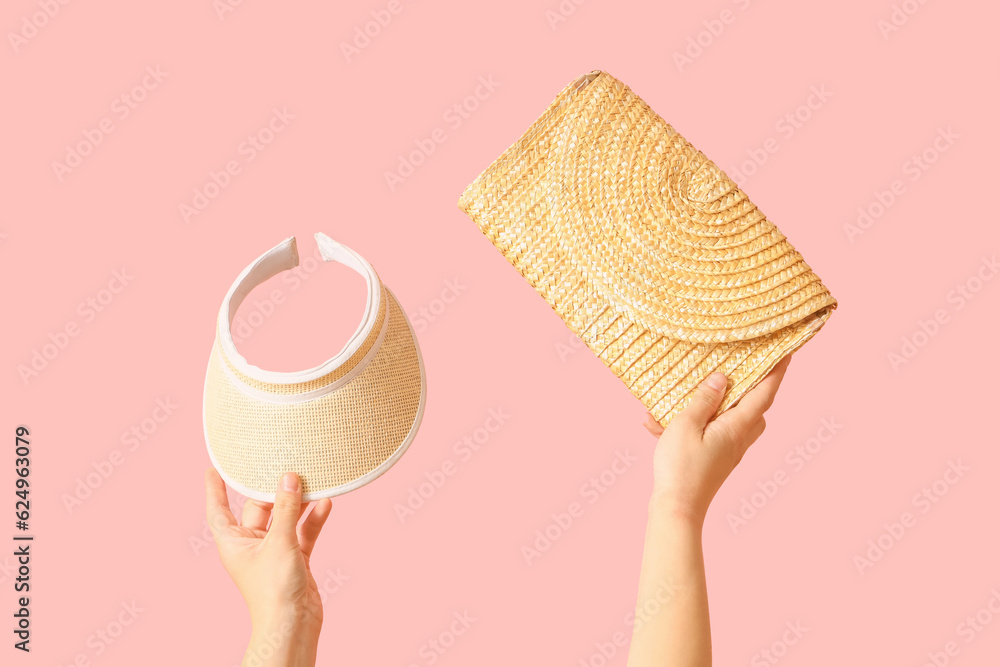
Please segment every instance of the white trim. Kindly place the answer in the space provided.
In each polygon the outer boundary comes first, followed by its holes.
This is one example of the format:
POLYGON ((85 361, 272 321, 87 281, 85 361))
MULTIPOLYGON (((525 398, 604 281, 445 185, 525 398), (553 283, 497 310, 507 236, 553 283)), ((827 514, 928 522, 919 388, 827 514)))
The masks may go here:
POLYGON ((327 375, 352 357, 368 338, 374 327, 381 302, 381 282, 371 265, 357 253, 322 233, 316 233, 315 238, 324 261, 336 261, 355 270, 365 278, 368 292, 365 310, 358 328, 342 349, 335 355, 319 366, 301 371, 283 372, 265 370, 250 364, 237 350, 231 334, 231 326, 240 305, 253 288, 278 273, 298 266, 299 260, 295 237, 290 237, 266 252, 245 268, 230 288, 224 300, 218 316, 219 337, 225 356, 239 372, 258 381, 279 384, 292 384, 311 381, 327 375))
POLYGON ((290 404, 301 403, 321 397, 330 393, 347 384, 365 369, 377 353, 384 339, 389 327, 389 315, 387 310, 381 327, 370 349, 356 365, 342 377, 322 387, 306 392, 294 394, 277 394, 268 392, 246 384, 243 380, 235 375, 230 367, 222 361, 222 366, 225 373, 232 383, 240 392, 257 401, 278 404, 290 404))
MULTIPOLYGON (((420 379, 420 396, 417 411, 409 431, 392 455, 378 466, 364 475, 348 483, 339 486, 303 494, 303 502, 309 502, 346 493, 367 484, 383 474, 400 459, 414 439, 421 423, 426 403, 427 382, 425 368, 419 344, 408 317, 401 307, 397 310, 406 324, 417 355, 420 379)), ((225 472, 215 457, 210 444, 206 414, 206 401, 209 369, 206 373, 203 391, 203 408, 202 412, 203 432, 208 453, 212 464, 227 485, 246 497, 263 502, 274 503, 276 493, 262 493, 247 487, 233 479, 225 472)), ((339 261, 334 255, 341 248, 357 257, 356 253, 318 233, 316 236, 325 260, 333 259, 339 261), (324 248, 321 236, 335 245, 324 248)), ((289 245, 294 259, 292 265, 285 268, 293 268, 298 261, 294 237, 291 237, 269 252, 288 252, 289 245)), ((383 328, 378 336, 383 337, 388 326, 389 312, 387 302, 383 328)), ((220 358, 216 361, 226 367, 225 360, 220 358)), ((247 274, 257 263, 243 271, 247 274)), ((395 299, 395 295, 386 287, 386 291, 395 299)), ((357 367, 362 368, 367 365, 367 361, 357 367)), ((240 275, 239 283, 246 275, 240 275)), ((272 275, 283 269, 277 269, 272 275)), ((213 339, 213 351, 216 343, 213 339)), ((233 293, 232 288, 227 298, 233 293)), ((381 339, 374 348, 381 344, 381 339)))

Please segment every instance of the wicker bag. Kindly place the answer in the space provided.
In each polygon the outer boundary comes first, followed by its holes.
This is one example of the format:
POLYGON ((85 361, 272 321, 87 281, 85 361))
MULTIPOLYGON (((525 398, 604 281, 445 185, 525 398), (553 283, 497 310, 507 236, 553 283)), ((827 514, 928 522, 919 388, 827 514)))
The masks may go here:
POLYGON ((726 174, 671 127, 625 85, 607 73, 596 70, 570 83, 521 137, 467 187, 458 205, 569 326, 664 426, 686 405, 697 385, 713 371, 725 372, 730 381, 719 413, 733 405, 784 356, 799 348, 822 327, 838 303, 798 252, 726 174))

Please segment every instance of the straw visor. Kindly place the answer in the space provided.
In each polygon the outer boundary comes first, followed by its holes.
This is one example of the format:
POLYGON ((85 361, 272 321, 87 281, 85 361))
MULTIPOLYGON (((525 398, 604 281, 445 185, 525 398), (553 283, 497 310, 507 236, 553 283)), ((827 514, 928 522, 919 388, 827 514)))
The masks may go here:
POLYGON ((716 369, 730 378, 720 413, 733 405, 784 356, 799 348, 825 324, 837 302, 790 243, 726 174, 671 127, 625 85, 606 72, 594 71, 569 84, 520 138, 466 188, 458 205, 569 326, 664 426, 688 403, 697 385, 716 369))
POLYGON ((364 258, 323 234, 315 235, 323 261, 336 261, 358 271, 366 280, 369 294, 361 324, 342 350, 318 367, 298 372, 272 372, 250 365, 235 348, 230 329, 240 304, 254 287, 282 271, 296 267, 299 262, 295 237, 287 238, 248 266, 232 285, 220 309, 205 382, 203 411, 205 436, 211 461, 229 486, 248 497, 273 503, 277 481, 282 472, 296 472, 302 480, 304 501, 337 495, 357 488, 379 476, 401 457, 417 432, 425 404, 426 384, 422 358, 410 324, 396 299, 364 258))

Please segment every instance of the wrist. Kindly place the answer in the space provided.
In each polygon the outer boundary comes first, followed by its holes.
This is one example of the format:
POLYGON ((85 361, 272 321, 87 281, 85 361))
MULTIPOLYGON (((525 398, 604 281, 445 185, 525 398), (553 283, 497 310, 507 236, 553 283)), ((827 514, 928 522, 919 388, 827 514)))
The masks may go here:
POLYGON ((244 659, 244 665, 256 665, 262 667, 311 667, 315 665, 317 649, 322 620, 307 610, 294 609, 273 610, 265 617, 252 618, 252 631, 250 640, 244 659))
POLYGON ((649 514, 650 520, 660 523, 668 523, 680 528, 689 529, 700 532, 704 524, 706 512, 700 508, 689 503, 681 501, 669 493, 654 488, 649 504, 649 514))
POLYGON ((289 625, 298 630, 314 630, 318 632, 322 625, 322 608, 315 609, 306 604, 272 604, 254 604, 251 608, 251 620, 253 627, 273 631, 289 625), (259 612, 255 612, 254 608, 258 608, 259 612))

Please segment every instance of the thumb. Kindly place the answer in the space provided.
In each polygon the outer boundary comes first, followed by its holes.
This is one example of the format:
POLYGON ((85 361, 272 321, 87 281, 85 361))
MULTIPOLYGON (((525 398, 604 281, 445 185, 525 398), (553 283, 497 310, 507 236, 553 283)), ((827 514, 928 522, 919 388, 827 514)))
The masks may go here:
POLYGON ((725 375, 720 372, 712 372, 697 388, 690 402, 678 416, 679 419, 687 423, 690 427, 695 428, 700 432, 704 430, 707 424, 715 414, 721 404, 728 381, 725 375))
POLYGON ((296 526, 299 518, 302 499, 301 483, 299 477, 294 473, 289 472, 280 477, 272 510, 272 519, 268 534, 278 540, 287 544, 297 544, 296 526))

